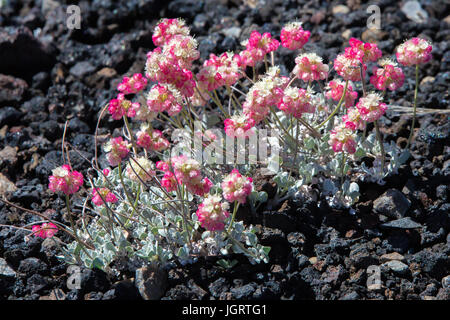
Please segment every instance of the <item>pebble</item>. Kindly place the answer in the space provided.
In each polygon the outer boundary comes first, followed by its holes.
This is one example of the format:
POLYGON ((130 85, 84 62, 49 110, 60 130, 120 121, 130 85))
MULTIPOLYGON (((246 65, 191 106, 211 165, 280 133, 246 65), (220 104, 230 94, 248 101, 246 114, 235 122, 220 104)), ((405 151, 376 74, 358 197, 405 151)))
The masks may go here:
POLYGON ((417 23, 424 23, 427 21, 428 17, 428 13, 424 10, 422 8, 419 2, 417 1, 408 1, 404 3, 405 4, 401 7, 401 11, 407 16, 407 18, 417 23))
POLYGON ((422 225, 412 220, 408 217, 405 218, 404 218, 388 222, 381 225, 382 227, 389 228, 408 229, 422 228, 422 225))
POLYGON ((157 300, 161 298, 164 294, 166 289, 167 283, 167 274, 164 270, 159 268, 155 266, 146 266, 136 270, 135 284, 144 300, 157 300))
POLYGON ((450 288, 450 275, 445 276, 447 277, 442 278, 442 287, 445 288, 450 288))
POLYGON ((405 260, 404 256, 396 252, 392 252, 394 253, 385 254, 380 257, 380 262, 382 263, 394 260, 399 261, 403 261, 405 260))
POLYGON ((11 277, 11 278, 16 276, 16 272, 8 265, 5 259, 1 258, 0 259, 0 277, 11 277))
POLYGON ((375 212, 379 213, 391 218, 403 218, 406 212, 407 212, 411 205, 410 201, 405 197, 405 195, 396 189, 389 189, 382 195, 373 202, 373 208, 375 212))
POLYGON ((409 270, 407 265, 401 262, 396 260, 392 260, 385 263, 387 267, 388 267, 393 271, 400 274, 404 274, 405 273, 409 270))
POLYGON ((343 5, 337 5, 332 8, 332 11, 333 15, 346 14, 347 14, 351 11, 350 10, 347 6, 343 5))

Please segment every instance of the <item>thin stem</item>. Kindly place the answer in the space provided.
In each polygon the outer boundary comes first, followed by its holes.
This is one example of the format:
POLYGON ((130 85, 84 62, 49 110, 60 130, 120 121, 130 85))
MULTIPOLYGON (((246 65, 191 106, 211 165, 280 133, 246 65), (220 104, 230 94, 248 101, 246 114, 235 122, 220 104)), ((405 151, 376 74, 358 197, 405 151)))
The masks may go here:
POLYGON ((385 160, 385 152, 384 148, 383 141, 379 127, 378 121, 377 120, 374 122, 376 130, 377 138, 379 142, 381 153, 382 158, 382 162, 381 167, 384 174, 385 160))
POLYGON ((70 199, 69 195, 65 194, 66 202, 67 211, 71 225, 73 230, 73 234, 76 240, 79 244, 81 248, 86 254, 91 260, 92 258, 90 254, 89 254, 84 246, 84 244, 79 238, 77 234, 77 230, 76 225, 72 217, 71 211, 70 208, 70 199))
POLYGON ((322 122, 319 126, 315 128, 316 130, 320 128, 324 125, 330 120, 331 120, 336 113, 338 113, 339 110, 341 105, 344 100, 347 90, 348 84, 348 80, 346 80, 346 81, 343 93, 341 98, 336 108, 335 109, 326 120, 322 122))
POLYGON ((228 228, 227 233, 230 233, 234 222, 235 218, 239 205, 239 204, 236 200, 234 203, 234 206, 231 220, 228 228))
POLYGON ((416 80, 414 96, 414 102, 413 115, 413 119, 410 133, 407 144, 406 149, 408 149, 410 145, 412 138, 414 130, 415 123, 416 117, 417 100, 419 83, 419 66, 420 65, 416 64, 416 73, 415 71, 416 80))

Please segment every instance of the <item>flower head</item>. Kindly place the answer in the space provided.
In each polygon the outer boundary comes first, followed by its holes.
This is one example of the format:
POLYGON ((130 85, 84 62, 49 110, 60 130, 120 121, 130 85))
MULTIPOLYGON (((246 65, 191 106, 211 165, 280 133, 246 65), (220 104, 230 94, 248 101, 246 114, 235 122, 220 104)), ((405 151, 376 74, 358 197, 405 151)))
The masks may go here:
POLYGON ((283 111, 287 114, 294 116, 296 118, 301 118, 304 113, 310 113, 314 112, 315 108, 312 102, 311 92, 300 88, 292 87, 288 87, 284 90, 284 94, 281 100, 278 104, 278 108, 283 111))
POLYGON ((105 152, 108 152, 106 156, 111 166, 116 166, 128 155, 131 144, 127 143, 122 137, 115 137, 117 138, 113 138, 105 144, 104 149, 105 152))
POLYGON ((360 67, 362 64, 364 71, 368 68, 362 61, 362 57, 360 50, 346 50, 346 53, 338 55, 334 61, 334 67, 336 71, 344 80, 355 81, 361 81, 361 76, 360 67))
POLYGON ((329 67, 321 62, 323 61, 321 57, 314 53, 306 53, 298 56, 295 60, 296 65, 293 72, 298 78, 306 82, 311 81, 318 80, 322 80, 326 78, 328 73, 329 67))
POLYGON ((256 124, 263 120, 267 116, 270 111, 270 107, 278 104, 283 96, 283 89, 288 81, 287 77, 280 76, 280 71, 279 67, 271 67, 264 77, 253 85, 250 89, 243 104, 244 114, 255 121, 256 124))
POLYGON ((254 66, 258 61, 262 61, 265 55, 278 49, 280 43, 277 40, 273 39, 270 33, 261 34, 255 30, 250 34, 250 38, 242 43, 246 48, 240 55, 240 60, 241 65, 246 66, 254 66))
POLYGON ((94 188, 92 192, 93 196, 92 198, 92 202, 97 206, 101 206, 105 204, 104 200, 105 201, 111 203, 116 203, 118 200, 116 196, 107 188, 94 188))
POLYGON ((365 43, 355 38, 351 38, 349 41, 350 45, 352 48, 356 48, 361 51, 363 55, 361 60, 365 63, 370 61, 373 62, 377 61, 382 56, 382 52, 381 51, 376 44, 370 43, 365 43))
POLYGON ((121 92, 125 94, 129 94, 136 93, 144 89, 147 84, 147 80, 143 75, 139 73, 135 73, 131 78, 129 77, 124 77, 121 83, 118 85, 117 89, 121 92))
POLYGON ((210 59, 205 61, 202 68, 199 72, 198 77, 199 85, 201 89, 211 91, 225 85, 230 86, 234 84, 238 79, 242 77, 239 69, 239 65, 232 52, 226 52, 218 56, 210 53, 210 59))
POLYGON ((132 160, 127 164, 125 171, 125 175, 130 179, 136 181, 142 181, 146 182, 150 180, 155 176, 154 165, 151 161, 144 157, 139 157, 132 160))
POLYGON ((141 125, 140 131, 137 132, 137 140, 136 142, 138 146, 142 147, 147 150, 160 151, 164 150, 168 148, 170 144, 168 140, 164 138, 164 137, 161 131, 154 129, 152 129, 149 125, 145 123, 145 124, 141 125))
POLYGON ((77 192, 83 183, 83 176, 80 172, 76 171, 72 171, 71 166, 66 164, 60 167, 53 169, 52 174, 49 178, 49 189, 53 192, 62 192, 67 195, 73 194, 77 192))
POLYGON ((329 143, 332 147, 334 152, 340 152, 345 151, 351 154, 355 153, 357 145, 355 139, 355 133, 350 129, 346 127, 344 123, 340 123, 331 131, 329 143))
MULTIPOLYGON (((342 97, 345 86, 345 84, 342 80, 336 79, 337 80, 330 81, 328 84, 327 89, 328 89, 325 93, 325 95, 327 99, 331 99, 337 102, 340 101, 341 97, 342 97)), ((353 88, 351 83, 347 84, 347 89, 345 97, 345 106, 348 108, 354 105, 355 100, 356 100, 358 95, 356 91, 353 91, 353 88)))
POLYGON ((359 109, 355 108, 350 108, 346 111, 348 113, 343 116, 343 124, 344 122, 346 128, 348 128, 352 130, 363 130, 365 126, 365 122, 361 117, 361 115, 359 109))
POLYGON ((423 64, 429 61, 432 57, 431 53, 432 49, 432 45, 427 41, 423 39, 415 37, 407 41, 400 45, 397 49, 396 55, 398 62, 405 66, 417 65, 418 64, 423 64))
POLYGON ((125 95, 123 93, 119 93, 117 98, 115 99, 110 100, 108 107, 108 110, 114 120, 118 120, 122 118, 124 116, 130 117, 130 118, 135 116, 137 111, 140 107, 140 105, 138 102, 134 102, 134 103, 129 100, 125 99, 125 95))
POLYGON ((201 223, 202 227, 210 231, 219 231, 224 229, 225 225, 225 219, 229 216, 228 207, 228 203, 221 203, 222 199, 220 196, 212 195, 208 195, 198 207, 196 214, 198 218, 201 223))
POLYGON ((58 231, 58 229, 56 225, 52 223, 48 222, 50 223, 44 223, 41 225, 35 225, 32 227, 32 231, 35 236, 39 237, 44 239, 53 237, 58 231))
POLYGON ((383 98, 379 94, 375 93, 368 93, 366 97, 361 97, 356 105, 356 107, 359 111, 362 120, 369 122, 377 121, 385 112, 387 108, 386 104, 381 102, 383 98))
POLYGON ((252 178, 242 176, 237 169, 233 169, 230 174, 225 177, 221 185, 223 190, 223 195, 226 200, 231 202, 236 201, 242 204, 246 202, 247 196, 251 193, 253 188, 252 183, 252 178))
POLYGON ((147 96, 147 105, 150 112, 162 112, 166 111, 170 116, 178 114, 182 109, 182 97, 180 93, 173 85, 167 84, 155 84, 151 89, 147 96))
POLYGON ((161 20, 155 28, 153 33, 152 40, 156 46, 162 46, 166 43, 171 40, 173 36, 177 35, 181 35, 188 36, 190 31, 183 19, 168 19, 166 18, 161 20))
POLYGON ((232 137, 238 137, 243 138, 248 137, 254 134, 255 121, 244 114, 237 114, 229 118, 224 120, 224 129, 227 136, 232 137))
POLYGON ((207 177, 203 178, 201 172, 200 168, 200 164, 195 160, 187 157, 183 155, 171 157, 171 162, 174 172, 175 176, 177 180, 180 185, 186 185, 188 191, 194 194, 199 195, 203 195, 209 192, 212 186, 212 183, 207 177))
POLYGON ((280 37, 282 46, 287 48, 291 50, 301 49, 308 41, 310 36, 310 31, 303 30, 301 22, 291 22, 282 28, 280 37))
POLYGON ((373 76, 371 76, 370 81, 377 89, 383 91, 387 89, 392 91, 396 90, 403 85, 405 77, 401 68, 397 67, 397 64, 393 61, 389 59, 386 59, 379 61, 380 68, 376 67, 373 68, 373 76))

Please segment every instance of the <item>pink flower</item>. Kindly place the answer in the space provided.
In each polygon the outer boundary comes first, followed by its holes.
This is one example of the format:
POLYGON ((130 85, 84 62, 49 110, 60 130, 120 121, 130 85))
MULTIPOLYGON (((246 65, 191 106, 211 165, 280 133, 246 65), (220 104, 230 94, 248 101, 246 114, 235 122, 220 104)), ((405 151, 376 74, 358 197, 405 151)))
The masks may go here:
MULTIPOLYGON (((330 81, 328 84, 328 89, 325 94, 325 95, 327 99, 331 99, 337 102, 340 101, 341 98, 345 87, 345 83, 338 79, 336 80, 330 81)), ((358 95, 356 91, 353 91, 353 86, 349 83, 347 87, 347 89, 345 97, 345 104, 346 108, 348 108, 354 105, 355 100, 356 100, 358 95)))
POLYGON ((178 114, 182 109, 182 97, 180 93, 173 85, 167 84, 158 84, 153 86, 147 96, 147 105, 150 112, 162 112, 166 111, 170 116, 178 114))
POLYGON ((246 202, 246 198, 251 193, 253 188, 252 183, 252 178, 242 176, 237 169, 233 169, 230 174, 225 177, 221 185, 223 190, 223 195, 226 200, 231 202, 236 201, 242 204, 246 202))
POLYGON ((193 61, 199 59, 200 55, 199 51, 197 49, 198 44, 194 38, 190 36, 179 35, 175 35, 163 46, 163 53, 170 56, 172 60, 177 61, 179 66, 185 69, 190 69, 193 61))
POLYGON ((264 120, 270 111, 270 107, 278 104, 282 97, 284 88, 289 79, 285 77, 280 76, 280 69, 277 67, 271 67, 264 77, 253 85, 250 89, 243 104, 244 114, 249 118, 254 120, 256 124, 264 120))
POLYGON ((184 67, 180 66, 180 61, 171 53, 161 49, 162 48, 157 48, 147 54, 146 71, 146 77, 152 81, 158 82, 162 84, 171 84, 179 90, 181 94, 187 97, 191 97, 194 93, 195 83, 192 72, 184 67))
POLYGON ((345 125, 345 127, 350 129, 354 131, 358 129, 363 130, 365 126, 365 121, 361 119, 361 115, 358 108, 350 108, 347 110, 347 114, 343 116, 343 122, 345 125))
POLYGON ((200 222, 202 227, 209 231, 220 231, 224 229, 225 225, 225 220, 229 215, 228 208, 228 204, 220 202, 223 200, 218 196, 208 195, 198 207, 196 214, 200 222))
POLYGON ((306 82, 311 81, 318 80, 322 80, 326 78, 328 73, 329 67, 322 63, 322 58, 314 53, 306 53, 298 56, 295 60, 296 65, 293 72, 298 78, 306 82))
MULTIPOLYGON (((338 55, 334 62, 334 67, 336 71, 344 80, 355 81, 361 81, 360 67, 362 64, 364 72, 368 68, 362 61, 362 55, 360 50, 346 50, 346 53, 338 55)), ((346 49, 352 49, 351 47, 346 49)))
POLYGON ((291 50, 301 49, 308 41, 310 36, 310 32, 303 30, 300 22, 291 22, 283 27, 280 37, 282 46, 287 48, 291 50))
POLYGON ((52 223, 44 223, 41 225, 35 225, 32 227, 32 231, 35 236, 39 237, 44 239, 53 237, 58 231, 58 229, 56 225, 52 223))
POLYGON ((147 79, 144 77, 139 73, 135 73, 131 78, 129 77, 124 77, 122 81, 118 86, 117 89, 121 92, 125 94, 130 94, 134 93, 134 94, 144 89, 147 84, 147 79))
POLYGON ((276 40, 272 38, 270 33, 265 33, 262 35, 255 30, 250 34, 250 38, 242 43, 246 48, 240 55, 240 61, 241 65, 246 66, 254 66, 258 61, 262 61, 265 55, 278 49, 280 43, 276 40))
POLYGON ((106 176, 108 176, 110 172, 110 169, 106 168, 104 169, 103 170, 103 174, 106 176))
POLYGON ((154 177, 156 173, 154 170, 154 166, 152 162, 144 157, 140 157, 131 160, 127 165, 125 169, 125 175, 130 179, 136 181, 141 181, 146 182, 150 180, 154 177))
POLYGON ((161 20, 155 28, 153 33, 152 40, 156 46, 162 46, 166 43, 171 40, 173 36, 178 35, 182 35, 186 36, 189 35, 189 28, 186 26, 184 21, 180 19, 168 19, 166 18, 161 20))
POLYGON ((309 91, 302 89, 294 87, 289 87, 284 90, 284 94, 281 100, 278 105, 278 108, 286 113, 286 114, 291 115, 296 118, 301 118, 304 113, 311 113, 315 111, 315 107, 312 103, 311 94, 309 91))
POLYGON ((248 137, 254 134, 255 130, 253 129, 255 126, 255 121, 247 116, 243 114, 237 114, 228 119, 224 119, 224 129, 227 136, 232 137, 236 137, 243 138, 248 137))
POLYGON ((369 93, 366 97, 361 97, 356 105, 357 110, 358 109, 361 116, 361 119, 367 122, 372 122, 378 120, 385 112, 387 108, 386 104, 382 103, 381 104, 382 98, 379 94, 373 93, 369 93))
POLYGON ((357 39, 353 38, 352 37, 349 41, 351 47, 356 48, 362 52, 363 54, 362 61, 365 63, 370 61, 373 62, 377 61, 382 56, 382 52, 381 51, 376 44, 370 43, 365 43, 357 39))
POLYGON ((403 85, 405 77, 401 68, 397 67, 397 65, 394 61, 387 59, 379 61, 381 68, 375 67, 373 69, 373 76, 371 76, 370 81, 377 89, 383 91, 387 89, 392 91, 396 90, 403 85))
POLYGON ((52 174, 49 178, 49 189, 54 193, 58 192, 62 192, 67 195, 73 194, 77 192, 83 183, 83 176, 80 172, 76 171, 72 171, 70 166, 66 164, 53 170, 52 174))
POLYGON ((96 206, 100 206, 104 205, 104 203, 103 199, 107 202, 112 203, 116 203, 118 200, 114 194, 107 188, 94 188, 92 192, 93 196, 92 201, 96 206))
POLYGON ((117 138, 113 138, 105 144, 104 149, 105 152, 108 152, 106 156, 111 166, 116 166, 128 155, 131 144, 130 144, 125 141, 124 141, 122 137, 115 137, 117 138))
POLYGON ((165 188, 167 192, 171 192, 176 190, 177 186, 177 182, 174 174, 170 171, 166 171, 164 174, 164 175, 161 180, 161 186, 165 188))
POLYGON ((125 98, 125 96, 123 93, 119 93, 117 98, 115 99, 110 100, 109 107, 108 105, 108 110, 114 120, 118 120, 122 118, 123 116, 127 116, 131 118, 135 116, 137 111, 140 107, 140 104, 136 102, 133 103, 125 98))
POLYGON ((180 185, 185 185, 188 191, 194 194, 201 196, 209 192, 212 186, 211 181, 207 178, 202 178, 200 167, 200 164, 196 160, 188 158, 183 155, 179 156, 171 157, 171 162, 174 172, 175 176, 177 180, 180 185))
POLYGON ((199 72, 197 78, 199 83, 199 87, 203 90, 211 91, 225 85, 230 86, 234 84, 242 76, 239 70, 239 65, 236 58, 235 60, 234 54, 229 52, 224 52, 218 58, 215 54, 210 54, 210 59, 205 61, 202 68, 199 72))
POLYGON ((396 55, 398 62, 405 66, 417 65, 418 64, 423 64, 429 61, 432 57, 431 53, 432 49, 432 45, 427 41, 423 39, 415 37, 407 41, 400 45, 397 49, 396 55))
POLYGON ((340 152, 345 151, 351 154, 355 153, 357 144, 356 144, 354 132, 350 129, 346 127, 344 123, 341 123, 334 128, 331 132, 330 136, 329 145, 332 146, 334 152, 340 152))
POLYGON ((136 142, 138 146, 142 147, 147 150, 160 151, 164 150, 168 148, 170 144, 168 140, 164 138, 162 132, 158 130, 150 128, 149 124, 143 124, 140 131, 137 132, 137 140, 136 142))

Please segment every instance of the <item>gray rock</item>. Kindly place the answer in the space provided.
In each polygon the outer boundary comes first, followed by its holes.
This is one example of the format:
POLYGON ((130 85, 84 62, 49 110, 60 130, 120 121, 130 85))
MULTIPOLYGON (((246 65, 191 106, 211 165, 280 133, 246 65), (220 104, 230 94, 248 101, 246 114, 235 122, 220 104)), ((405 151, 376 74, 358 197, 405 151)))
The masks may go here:
POLYGON ((16 276, 16 272, 10 267, 9 266, 5 260, 6 259, 0 258, 0 277, 5 277, 12 278, 16 276))
POLYGON ((442 287, 445 288, 450 288, 450 275, 445 276, 447 277, 442 278, 442 287))
POLYGON ((407 265, 401 262, 396 260, 392 260, 392 261, 387 262, 384 264, 396 273, 403 274, 404 274, 409 270, 407 265))
POLYGON ((146 266, 136 270, 135 284, 144 300, 157 300, 161 298, 165 293, 167 286, 167 273, 162 269, 156 266, 146 266))
POLYGON ((382 227, 389 228, 408 229, 420 228, 423 226, 422 225, 412 220, 408 217, 404 218, 388 222, 381 225, 382 227))
POLYGON ((89 74, 93 73, 96 69, 92 64, 86 61, 82 61, 75 64, 70 70, 70 74, 71 74, 76 77, 81 78, 89 74))
POLYGON ((419 2, 417 1, 408 1, 404 3, 404 4, 401 8, 401 10, 408 18, 409 19, 417 23, 423 23, 427 21, 428 17, 428 13, 424 10, 422 8, 419 2))
POLYGON ((391 218, 396 219, 403 218, 405 214, 411 205, 410 201, 405 197, 403 193, 395 189, 389 189, 381 196, 374 201, 373 206, 375 212, 379 213, 391 218))
POLYGON ((224 29, 222 32, 225 36, 237 39, 240 35, 242 30, 238 27, 229 27, 231 28, 224 29))

